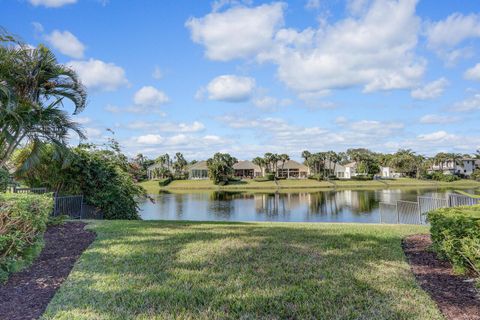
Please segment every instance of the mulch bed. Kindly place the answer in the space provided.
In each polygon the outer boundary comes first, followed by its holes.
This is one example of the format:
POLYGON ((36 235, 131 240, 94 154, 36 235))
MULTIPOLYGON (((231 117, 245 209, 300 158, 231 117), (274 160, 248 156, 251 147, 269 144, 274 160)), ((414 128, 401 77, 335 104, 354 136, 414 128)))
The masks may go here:
POLYGON ((459 276, 454 274, 450 263, 438 259, 435 253, 428 250, 431 243, 430 235, 413 235, 403 240, 403 248, 415 277, 422 288, 429 293, 432 298, 437 304, 444 316, 448 319, 475 320, 480 319, 480 296, 475 288, 475 283, 465 276, 459 276))
POLYGON ((84 230, 85 223, 79 222, 69 222, 62 225, 54 226, 49 227, 44 236, 45 242, 45 246, 40 255, 29 268, 10 276, 9 280, 4 285, 0 284, 0 319, 16 320, 19 319, 36 319, 41 316, 57 290, 69 274, 74 264, 80 256, 83 251, 92 243, 95 237, 94 233, 90 231, 84 230))

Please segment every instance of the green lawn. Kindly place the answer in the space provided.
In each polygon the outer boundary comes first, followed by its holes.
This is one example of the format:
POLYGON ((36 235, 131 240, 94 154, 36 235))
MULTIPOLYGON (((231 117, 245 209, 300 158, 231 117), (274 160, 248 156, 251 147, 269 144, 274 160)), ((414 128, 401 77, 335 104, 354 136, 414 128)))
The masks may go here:
POLYGON ((98 233, 97 239, 81 257, 68 278, 48 306, 43 319, 288 319, 443 319, 430 297, 416 283, 401 249, 401 238, 409 234, 429 231, 426 227, 354 224, 241 223, 94 221, 89 226, 98 233))
POLYGON ((306 189, 325 188, 374 188, 397 187, 412 187, 416 186, 421 187, 480 187, 480 182, 469 180, 461 180, 453 182, 444 182, 430 181, 407 178, 402 178, 393 180, 379 180, 365 181, 347 180, 319 181, 308 179, 296 179, 280 180, 276 183, 272 181, 259 182, 252 180, 246 180, 221 187, 213 184, 212 180, 178 180, 171 182, 168 186, 160 188, 157 181, 147 181, 139 183, 151 194, 157 194, 161 189, 174 191, 181 190, 214 190, 218 189, 225 190, 245 190, 266 189, 270 190, 281 189, 297 189, 302 188, 306 189))

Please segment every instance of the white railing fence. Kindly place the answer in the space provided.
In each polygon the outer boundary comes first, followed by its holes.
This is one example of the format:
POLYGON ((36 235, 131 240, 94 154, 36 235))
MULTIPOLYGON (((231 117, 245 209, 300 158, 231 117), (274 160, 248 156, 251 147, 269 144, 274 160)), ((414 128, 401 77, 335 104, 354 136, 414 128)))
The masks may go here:
POLYGON ((417 202, 399 200, 394 203, 379 202, 380 223, 387 224, 428 224, 427 217, 428 212, 441 208, 461 206, 480 204, 480 199, 470 197, 465 195, 453 194, 447 194, 446 199, 421 196, 417 197, 417 202))

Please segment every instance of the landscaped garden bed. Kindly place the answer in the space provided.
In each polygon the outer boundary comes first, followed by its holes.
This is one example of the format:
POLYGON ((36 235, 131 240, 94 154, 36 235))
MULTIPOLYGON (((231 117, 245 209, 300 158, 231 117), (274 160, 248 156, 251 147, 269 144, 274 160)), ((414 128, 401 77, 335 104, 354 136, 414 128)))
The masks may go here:
POLYGON ((44 234, 45 245, 42 251, 32 265, 22 271, 12 274, 6 283, 0 285, 0 319, 18 320, 22 319, 36 319, 40 317, 57 290, 69 274, 74 264, 82 253, 91 243, 95 237, 94 233, 90 231, 84 230, 85 223, 79 222, 70 222, 62 225, 50 226, 44 234))
POLYGON ((480 294, 478 290, 475 286, 475 282, 470 277, 459 275, 454 273, 452 266, 448 261, 439 259, 436 253, 429 249, 432 243, 430 235, 414 235, 406 238, 403 243, 405 253, 418 282, 424 290, 428 292, 435 301, 442 312, 447 319, 466 320, 471 320, 480 319, 480 294))

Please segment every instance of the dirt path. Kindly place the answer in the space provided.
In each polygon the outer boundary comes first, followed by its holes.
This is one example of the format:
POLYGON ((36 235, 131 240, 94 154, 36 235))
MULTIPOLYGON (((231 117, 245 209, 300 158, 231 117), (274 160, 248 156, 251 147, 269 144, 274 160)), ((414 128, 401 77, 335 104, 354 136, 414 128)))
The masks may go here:
POLYGON ((5 284, 0 284, 0 319, 16 320, 19 319, 36 319, 41 316, 57 290, 69 274, 74 264, 80 256, 83 251, 92 243, 95 237, 94 233, 90 231, 84 230, 85 223, 79 222, 69 222, 62 225, 49 227, 45 234, 45 246, 40 255, 29 268, 17 273, 13 274, 5 284))
POLYGON ((431 240, 429 235, 414 235, 404 239, 403 246, 405 253, 417 280, 422 288, 429 293, 447 319, 464 320, 475 320, 480 319, 480 296, 475 288, 475 284, 469 278, 462 276, 454 275, 451 266, 448 262, 437 259, 436 253, 427 250, 431 244, 431 240))

